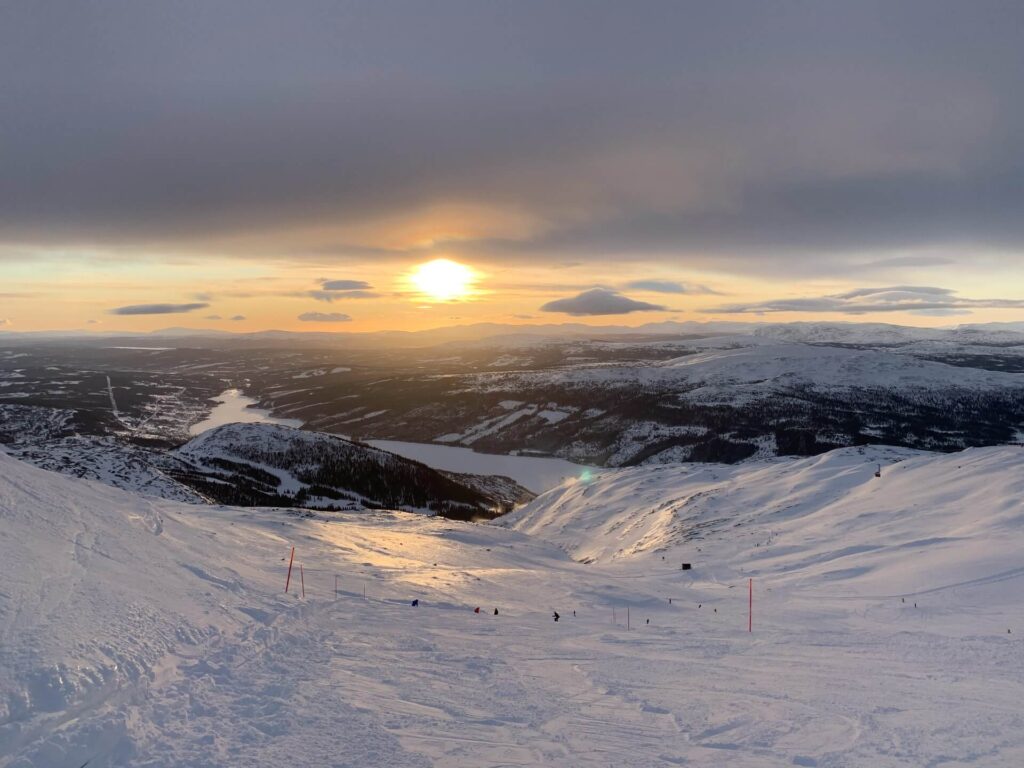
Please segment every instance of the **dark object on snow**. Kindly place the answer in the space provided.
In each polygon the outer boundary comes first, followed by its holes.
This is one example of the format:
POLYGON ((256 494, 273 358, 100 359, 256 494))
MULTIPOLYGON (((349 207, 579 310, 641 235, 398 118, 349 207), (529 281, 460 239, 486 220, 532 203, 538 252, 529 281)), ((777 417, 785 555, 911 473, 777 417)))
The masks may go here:
POLYGON ((414 607, 418 607, 419 603, 419 599, 415 599, 411 602, 411 606, 414 607))
POLYGON ((692 564, 688 563, 682 563, 681 566, 681 570, 691 570, 692 568, 692 564))
POLYGON ((646 624, 649 625, 650 621, 649 619, 650 618, 646 619, 646 624))
POLYGON ((480 607, 476 607, 474 611, 474 613, 479 614, 480 612, 480 607))
POLYGON ((560 621, 559 620, 560 616, 556 610, 554 613, 553 611, 553 620, 556 622, 560 621))
POLYGON ((497 608, 494 609, 494 614, 495 616, 499 615, 499 612, 497 608))

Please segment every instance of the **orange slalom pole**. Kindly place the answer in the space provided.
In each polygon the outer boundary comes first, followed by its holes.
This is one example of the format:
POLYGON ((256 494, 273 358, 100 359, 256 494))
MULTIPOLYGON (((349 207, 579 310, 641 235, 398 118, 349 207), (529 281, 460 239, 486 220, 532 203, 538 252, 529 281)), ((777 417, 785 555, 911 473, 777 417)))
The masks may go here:
POLYGON ((295 552, 295 548, 294 545, 291 549, 291 553, 286 580, 286 584, 285 591, 287 593, 289 589, 291 575, 295 552))

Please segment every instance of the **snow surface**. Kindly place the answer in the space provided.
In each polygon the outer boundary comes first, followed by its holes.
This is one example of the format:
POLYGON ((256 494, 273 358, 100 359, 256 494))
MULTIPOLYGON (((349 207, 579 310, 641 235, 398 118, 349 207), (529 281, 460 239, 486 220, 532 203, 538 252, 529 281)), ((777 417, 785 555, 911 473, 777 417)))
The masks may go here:
POLYGON ((842 450, 811 459, 762 462, 738 467, 686 466, 625 469, 548 493, 510 522, 518 531, 398 513, 303 517, 282 510, 207 508, 151 499, 41 470, 0 453, 0 767, 13 768, 253 766, 418 767, 864 766, 1019 765, 1024 761, 1024 675, 1021 615, 1024 449, 1006 446, 941 456, 893 449, 842 450), (289 547, 303 566, 304 600, 296 567, 289 595, 283 592, 289 547), (747 634, 747 577, 755 578, 754 633, 747 634), (565 551, 597 557, 591 566, 573 561, 565 551), (612 546, 620 536, 631 554, 612 546))

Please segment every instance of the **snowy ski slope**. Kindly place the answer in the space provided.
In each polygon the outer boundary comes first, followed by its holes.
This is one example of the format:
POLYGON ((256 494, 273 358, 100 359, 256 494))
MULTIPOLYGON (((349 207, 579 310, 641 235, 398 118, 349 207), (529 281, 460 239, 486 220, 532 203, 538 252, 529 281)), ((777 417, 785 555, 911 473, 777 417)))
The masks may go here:
POLYGON ((337 514, 308 519, 285 510, 200 507, 150 498, 40 470, 0 453, 0 766, 6 768, 136 766, 584 766, 1004 766, 1024 763, 1022 575, 1024 450, 1007 446, 942 456, 892 449, 846 449, 810 459, 769 461, 734 467, 692 465, 624 469, 548 492, 502 525, 471 525, 406 513, 337 514), (284 594, 287 557, 293 544, 303 569, 284 594), (755 579, 754 632, 747 634, 747 578, 755 579))

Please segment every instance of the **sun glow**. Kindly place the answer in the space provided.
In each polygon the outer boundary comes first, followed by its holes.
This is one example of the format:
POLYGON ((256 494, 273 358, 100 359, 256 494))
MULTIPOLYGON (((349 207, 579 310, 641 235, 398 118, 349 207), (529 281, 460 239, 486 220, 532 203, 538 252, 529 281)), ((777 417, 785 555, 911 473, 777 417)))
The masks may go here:
POLYGON ((411 282, 420 293, 436 301, 451 301, 467 297, 473 293, 473 285, 478 279, 478 274, 469 266, 446 259, 438 259, 416 266, 408 276, 411 282))

